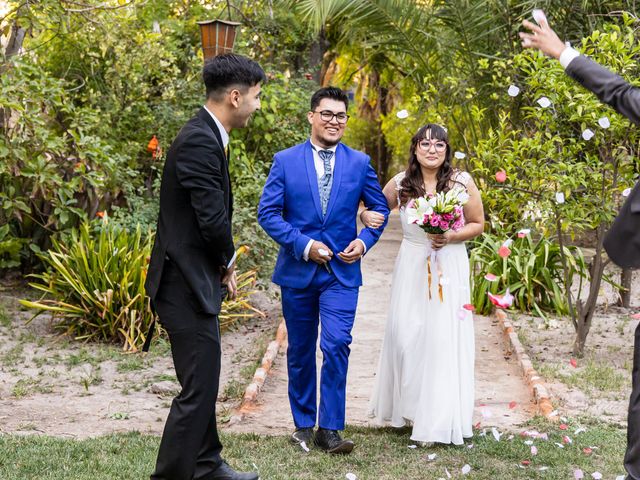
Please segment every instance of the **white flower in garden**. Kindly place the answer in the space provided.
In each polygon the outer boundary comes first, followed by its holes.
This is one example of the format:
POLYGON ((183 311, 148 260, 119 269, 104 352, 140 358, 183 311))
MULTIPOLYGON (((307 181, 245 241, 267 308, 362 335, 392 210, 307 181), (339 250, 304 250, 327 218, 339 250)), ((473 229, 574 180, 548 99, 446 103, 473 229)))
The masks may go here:
POLYGON ((595 134, 592 130, 587 128, 582 133, 582 137, 587 141, 591 139, 595 134))
POLYGON ((520 88, 515 85, 510 85, 509 89, 508 90, 508 95, 512 97, 517 97, 520 92, 520 88))
POLYGON ((624 197, 628 197, 631 192, 632 189, 631 188, 627 188, 622 192, 622 196, 624 197))
POLYGON ((565 197, 563 192, 556 192, 555 197, 556 201, 558 204, 562 204, 565 203, 565 197))
POLYGON ((608 118, 609 117, 602 117, 598 120, 598 125, 599 123, 600 127, 606 129, 610 127, 610 122, 608 118))
POLYGON ((551 102, 545 95, 537 100, 537 103, 541 106, 539 107, 545 108, 549 107, 551 104, 551 102))
POLYGON ((466 156, 466 154, 462 152, 456 151, 454 154, 455 158, 458 159, 464 159, 466 156))
POLYGON ((406 109, 402 109, 396 113, 396 116, 400 119, 404 119, 408 118, 409 114, 409 113, 406 109))

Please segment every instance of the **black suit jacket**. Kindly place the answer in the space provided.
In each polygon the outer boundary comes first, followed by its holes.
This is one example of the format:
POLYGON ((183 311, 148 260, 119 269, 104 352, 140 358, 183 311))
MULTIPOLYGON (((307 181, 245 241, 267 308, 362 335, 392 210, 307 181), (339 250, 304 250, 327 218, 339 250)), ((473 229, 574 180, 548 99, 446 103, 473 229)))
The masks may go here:
POLYGON ((223 288, 221 284, 220 267, 226 267, 234 255, 235 249, 233 242, 231 225, 232 211, 232 197, 227 160, 218 128, 210 114, 203 107, 179 132, 168 151, 163 173, 160 194, 160 209, 156 236, 145 285, 147 293, 154 303, 161 282, 163 267, 168 257, 180 270, 196 301, 195 308, 210 314, 220 313, 223 288))
MULTIPOLYGON (((617 111, 635 123, 640 124, 640 89, 634 87, 617 75, 584 56, 580 56, 572 60, 567 67, 566 72, 585 87, 596 94, 601 101, 610 105, 617 111)), ((610 258, 617 264, 622 267, 640 268, 640 182, 638 182, 625 202, 610 229, 605 239, 604 246, 610 258)))

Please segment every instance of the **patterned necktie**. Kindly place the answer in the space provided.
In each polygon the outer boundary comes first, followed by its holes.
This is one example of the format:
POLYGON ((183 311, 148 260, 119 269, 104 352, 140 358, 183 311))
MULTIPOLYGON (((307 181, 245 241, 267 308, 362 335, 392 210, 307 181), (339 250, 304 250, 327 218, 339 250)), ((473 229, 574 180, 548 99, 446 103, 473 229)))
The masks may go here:
POLYGON ((333 158, 334 152, 330 150, 319 150, 318 154, 324 165, 324 174, 318 180, 318 184, 323 216, 326 215, 327 207, 332 184, 331 159, 333 158))

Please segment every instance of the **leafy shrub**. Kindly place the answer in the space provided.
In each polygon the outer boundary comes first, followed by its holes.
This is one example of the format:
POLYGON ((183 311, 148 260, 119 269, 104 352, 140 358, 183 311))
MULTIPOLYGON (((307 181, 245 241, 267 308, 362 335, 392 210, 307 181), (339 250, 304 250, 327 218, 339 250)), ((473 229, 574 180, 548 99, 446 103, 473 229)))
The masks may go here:
MULTIPOLYGON (((46 295, 38 301, 20 300, 24 306, 38 310, 36 315, 48 310, 61 320, 57 327, 79 340, 97 340, 122 343, 124 350, 135 351, 143 344, 153 316, 144 288, 147 264, 154 236, 150 233, 143 236, 139 226, 132 232, 108 220, 106 216, 101 222, 84 223, 61 240, 54 239, 52 249, 39 255, 47 268, 44 273, 30 275, 39 281, 29 284, 46 295)), ((259 313, 247 301, 256 277, 256 271, 248 271, 239 275, 239 293, 235 300, 224 302, 220 322, 222 328, 228 328, 236 322, 259 313)))
MULTIPOLYGON (((523 237, 516 237, 509 247, 511 254, 505 258, 501 257, 498 252, 504 241, 496 236, 485 233, 475 241, 470 257, 472 276, 472 300, 479 314, 488 314, 492 309, 487 293, 502 294, 508 289, 514 297, 513 307, 524 312, 533 312, 545 318, 544 310, 563 314, 568 313, 564 276, 563 261, 558 244, 543 236, 536 241, 528 234, 523 237)), ((579 248, 564 246, 568 272, 571 278, 577 275, 582 279, 588 277, 587 266, 579 248)))
POLYGON ((9 225, 7 224, 0 227, 0 269, 12 268, 20 265, 20 252, 22 248, 23 241, 11 235, 9 225))

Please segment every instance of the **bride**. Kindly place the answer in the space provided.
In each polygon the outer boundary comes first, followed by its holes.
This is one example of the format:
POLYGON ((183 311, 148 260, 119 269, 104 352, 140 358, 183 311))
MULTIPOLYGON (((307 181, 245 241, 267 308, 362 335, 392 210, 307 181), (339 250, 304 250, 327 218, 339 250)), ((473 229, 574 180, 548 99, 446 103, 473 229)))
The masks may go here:
MULTIPOLYGON (((395 427, 413 424, 412 441, 461 444, 472 435, 472 419, 474 404, 474 330, 472 314, 463 307, 470 303, 469 262, 464 242, 481 234, 483 230, 484 216, 480 194, 470 175, 452 167, 447 131, 441 125, 429 124, 421 128, 412 139, 408 168, 388 182, 383 190, 390 209, 399 207, 403 238, 396 261, 393 276, 388 320, 374 388, 368 412, 381 424, 388 422, 395 427), (470 198, 464 207, 464 227, 438 235, 428 235, 416 224, 408 224, 405 208, 409 200, 426 194, 447 191, 455 186, 465 189, 470 198), (435 265, 427 266, 432 250, 436 250, 435 265)), ((365 210, 361 217, 365 225, 374 227, 382 223, 382 216, 365 210)))

